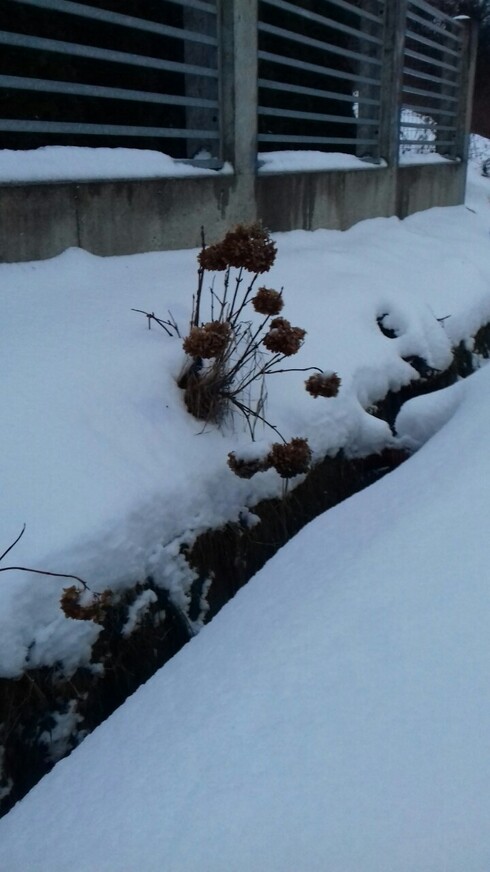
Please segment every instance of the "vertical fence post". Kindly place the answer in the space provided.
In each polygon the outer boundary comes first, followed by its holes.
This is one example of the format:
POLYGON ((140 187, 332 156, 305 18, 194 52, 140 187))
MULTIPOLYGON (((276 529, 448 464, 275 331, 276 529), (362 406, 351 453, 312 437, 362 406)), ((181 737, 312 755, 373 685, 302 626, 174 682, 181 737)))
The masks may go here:
POLYGON ((406 25, 407 21, 407 0, 385 0, 385 20, 382 79, 381 85, 380 128, 380 156, 387 161, 388 165, 397 168, 399 161, 399 148, 402 93, 406 25))
POLYGON ((478 23, 470 18, 463 20, 464 30, 464 36, 462 50, 462 68, 458 100, 458 108, 456 118, 456 156, 467 162, 469 147, 469 136, 471 129, 473 98, 478 42, 478 23))
POLYGON ((257 159, 258 45, 257 26, 258 0, 219 0, 219 28, 221 91, 221 121, 222 157, 233 164, 236 180, 238 220, 254 220, 256 212, 255 199, 255 180, 257 159))

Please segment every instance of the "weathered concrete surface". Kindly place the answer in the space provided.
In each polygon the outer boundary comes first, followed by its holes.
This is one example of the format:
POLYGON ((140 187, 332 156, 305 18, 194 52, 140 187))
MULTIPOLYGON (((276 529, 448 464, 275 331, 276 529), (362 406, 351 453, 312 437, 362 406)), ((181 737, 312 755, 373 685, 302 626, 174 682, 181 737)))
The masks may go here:
POLYGON ((11 262, 44 259, 57 255, 70 246, 78 246, 101 256, 129 254, 147 251, 197 247, 200 243, 200 229, 204 225, 208 242, 215 240, 236 223, 253 221, 258 217, 273 231, 328 229, 346 229, 361 220, 374 217, 397 215, 401 217, 434 206, 452 206, 463 202, 466 170, 465 163, 447 163, 356 170, 253 175, 247 172, 229 175, 72 183, 52 183, 0 185, 0 262, 11 262))
POLYGON ((310 230, 321 228, 346 229, 361 220, 372 217, 389 216, 395 214, 395 179, 394 170, 385 168, 374 168, 357 170, 321 172, 308 172, 262 175, 257 178, 256 185, 258 214, 266 226, 273 231, 283 231, 300 228, 310 230))
POLYGON ((467 165, 463 162, 448 162, 441 164, 433 164, 400 166, 398 170, 396 215, 403 218, 412 213, 439 206, 453 206, 464 203, 467 165))

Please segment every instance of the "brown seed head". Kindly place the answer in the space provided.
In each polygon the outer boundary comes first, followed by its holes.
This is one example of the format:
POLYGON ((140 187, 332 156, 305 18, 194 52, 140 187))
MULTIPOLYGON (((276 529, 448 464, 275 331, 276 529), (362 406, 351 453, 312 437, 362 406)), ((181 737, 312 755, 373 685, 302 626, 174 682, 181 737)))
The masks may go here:
POLYGON ((262 227, 260 222, 249 225, 239 225, 227 233, 222 241, 203 249, 198 256, 199 263, 204 269, 220 271, 230 267, 242 268, 254 273, 263 273, 268 271, 274 263, 276 252, 275 243, 271 240, 269 232, 262 227))
POLYGON ((190 333, 183 341, 183 348, 186 353, 195 358, 199 357, 205 359, 215 358, 224 353, 229 342, 231 331, 230 325, 227 322, 217 321, 207 323, 200 327, 192 327, 190 333))
POLYGON ((307 472, 311 461, 311 450, 306 439, 302 438, 293 438, 290 442, 285 444, 279 443, 274 443, 268 457, 269 462, 276 470, 282 478, 291 478, 299 474, 307 472))
POLYGON ((330 398, 337 396, 342 381, 336 373, 315 373, 308 378, 305 382, 306 389, 315 399, 319 396, 330 398))
POLYGON ((273 353, 278 353, 286 356, 290 356, 296 353, 301 347, 306 331, 298 327, 293 327, 287 319, 281 317, 273 320, 270 325, 270 329, 262 341, 265 347, 273 353))
POLYGON ((236 456, 235 452, 229 452, 227 463, 231 470, 240 478, 249 479, 258 472, 267 470, 271 464, 268 457, 262 458, 256 458, 247 460, 239 458, 236 456))
POLYGON ((282 309, 284 304, 282 294, 275 290, 264 287, 260 287, 256 295, 252 300, 253 308, 260 314, 270 316, 279 314, 282 309))

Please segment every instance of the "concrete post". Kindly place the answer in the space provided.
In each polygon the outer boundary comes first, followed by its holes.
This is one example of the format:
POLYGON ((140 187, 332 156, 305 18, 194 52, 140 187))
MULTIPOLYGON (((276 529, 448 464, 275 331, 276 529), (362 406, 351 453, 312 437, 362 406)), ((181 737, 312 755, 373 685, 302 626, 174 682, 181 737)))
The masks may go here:
POLYGON ((255 221, 256 212, 255 193, 255 182, 257 158, 257 140, 258 62, 257 58, 258 46, 257 28, 258 0, 220 0, 219 5, 219 30, 221 85, 221 118, 222 158, 232 163, 235 172, 237 200, 242 205, 237 220, 255 221))
POLYGON ((385 0, 385 21, 381 91, 380 124, 380 155, 392 167, 397 167, 399 162, 399 145, 405 40, 407 0, 385 0))
POLYGON ((462 54, 462 68, 458 108, 456 119, 457 132, 456 141, 456 156, 467 162, 469 147, 469 135, 471 131, 474 86, 478 43, 478 22, 466 17, 462 22, 464 26, 464 36, 462 54))

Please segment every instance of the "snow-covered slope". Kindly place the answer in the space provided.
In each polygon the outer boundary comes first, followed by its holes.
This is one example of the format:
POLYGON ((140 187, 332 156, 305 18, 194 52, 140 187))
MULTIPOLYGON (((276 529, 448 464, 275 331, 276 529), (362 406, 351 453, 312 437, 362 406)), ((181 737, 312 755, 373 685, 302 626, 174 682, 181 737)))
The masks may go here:
MULTIPOLYGON (((0 864, 8 872, 247 872, 254 869, 270 872, 486 872, 490 867, 490 779, 489 736, 490 590, 488 584, 489 477, 490 373, 488 366, 459 386, 448 423, 412 459, 382 481, 321 516, 278 553, 218 617, 0 822, 0 864)), ((431 415, 448 419, 448 402, 445 394, 423 400, 431 415)), ((401 430, 408 435, 426 414, 419 404, 412 414, 406 406, 401 430)))

